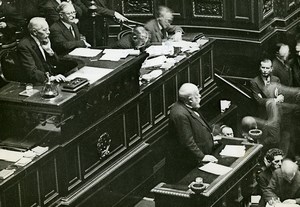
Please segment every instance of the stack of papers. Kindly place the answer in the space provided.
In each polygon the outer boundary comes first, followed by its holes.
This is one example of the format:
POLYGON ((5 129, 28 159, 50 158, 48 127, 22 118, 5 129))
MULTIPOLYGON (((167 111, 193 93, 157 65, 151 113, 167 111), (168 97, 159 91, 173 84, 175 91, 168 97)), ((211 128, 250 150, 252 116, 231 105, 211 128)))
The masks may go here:
POLYGON ((7 170, 8 169, 4 169, 0 171, 0 179, 5 179, 11 175, 15 172, 15 169, 11 169, 7 170))
POLYGON ((28 158, 24 157, 22 158, 14 164, 20 166, 25 166, 26 165, 32 161, 32 158, 28 158))
POLYGON ((0 149, 0 160, 4 160, 10 162, 15 162, 22 158, 24 154, 23 152, 11 151, 13 150, 0 149))
POLYGON ((101 53, 103 51, 99 49, 83 48, 77 48, 75 49, 68 54, 72 56, 88 57, 94 57, 101 53))
POLYGON ((209 163, 199 168, 200 170, 210 173, 217 175, 222 175, 226 174, 233 169, 230 167, 224 166, 219 164, 213 163, 209 163))
POLYGON ((32 151, 38 155, 40 155, 46 152, 47 150, 48 152, 49 147, 44 147, 38 146, 32 149, 32 151))
POLYGON ((169 55, 173 55, 174 53, 174 47, 171 45, 153 45, 149 47, 146 50, 146 51, 149 55, 151 57, 156 56, 169 55))
POLYGON ((241 145, 226 145, 222 151, 221 150, 220 155, 224 156, 235 157, 243 157, 245 154, 245 146, 241 145))
POLYGON ((158 67, 162 66, 167 60, 166 56, 162 55, 163 56, 160 56, 153 58, 145 60, 143 64, 142 63, 142 68, 145 68, 158 67))
POLYGON ((105 49, 103 52, 104 54, 99 60, 117 61, 118 61, 122 58, 126 58, 129 55, 139 55, 140 53, 140 51, 139 50, 129 49, 105 49))

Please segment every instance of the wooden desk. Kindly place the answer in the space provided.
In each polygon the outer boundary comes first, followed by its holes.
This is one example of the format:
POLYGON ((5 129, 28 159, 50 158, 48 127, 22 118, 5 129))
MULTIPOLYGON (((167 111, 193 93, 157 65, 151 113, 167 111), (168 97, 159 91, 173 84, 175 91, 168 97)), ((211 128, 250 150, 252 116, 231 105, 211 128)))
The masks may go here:
POLYGON ((218 160, 218 164, 231 167, 233 168, 229 173, 219 176, 202 171, 197 168, 188 173, 182 180, 175 184, 169 184, 161 183, 151 190, 155 196, 155 207, 180 207, 187 206, 191 207, 196 206, 206 207, 213 206, 228 206, 232 207, 236 206, 240 206, 243 200, 250 201, 248 199, 253 189, 254 175, 254 171, 257 164, 257 159, 262 145, 246 143, 244 139, 232 138, 233 139, 227 138, 222 140, 224 145, 228 144, 239 145, 241 144, 246 146, 246 152, 245 156, 240 158, 226 157, 221 157, 219 154, 220 150, 214 153, 218 160), (209 184, 209 187, 203 192, 199 194, 194 193, 188 186, 197 177, 202 177, 204 182, 209 184))
POLYGON ((213 64, 213 39, 198 51, 194 52, 170 69, 166 71, 158 78, 140 87, 138 82, 139 72, 138 68, 145 55, 135 58, 131 57, 116 63, 105 61, 91 62, 87 59, 79 58, 82 65, 94 66, 104 68, 115 68, 112 73, 89 87, 75 94, 61 95, 64 97, 69 96, 68 100, 49 102, 29 100, 18 95, 25 87, 15 83, 10 83, 4 88, 0 89, 0 128, 1 138, 13 135, 22 140, 34 127, 43 131, 52 131, 56 136, 52 135, 46 136, 42 143, 51 146, 50 150, 41 157, 20 170, 13 176, 0 183, 1 207, 42 206, 87 206, 91 207, 96 205, 107 206, 124 206, 132 204, 138 196, 142 196, 163 179, 163 172, 165 160, 164 153, 164 140, 167 135, 167 126, 169 109, 177 99, 178 89, 183 82, 191 82, 201 87, 202 103, 202 108, 207 119, 211 121, 216 119, 231 120, 236 120, 235 110, 231 109, 227 115, 220 114, 219 101, 223 96, 214 79, 213 64), (103 151, 109 145, 109 152, 104 156, 103 151))

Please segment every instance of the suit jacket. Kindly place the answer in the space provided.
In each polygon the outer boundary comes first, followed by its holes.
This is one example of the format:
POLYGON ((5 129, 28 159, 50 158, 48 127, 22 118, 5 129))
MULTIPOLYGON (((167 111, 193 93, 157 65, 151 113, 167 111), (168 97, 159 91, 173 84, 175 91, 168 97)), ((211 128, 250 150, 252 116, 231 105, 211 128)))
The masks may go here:
MULTIPOLYGON (((39 9, 41 14, 45 17, 47 21, 50 26, 55 22, 59 20, 59 15, 56 9, 59 4, 56 0, 46 0, 44 3, 44 1, 39 4, 39 9)), ((79 7, 76 3, 79 1, 82 2, 79 0, 77 0, 73 2, 73 6, 74 6, 76 13, 77 11, 76 17, 79 18, 83 15, 83 12, 81 7, 80 6, 84 6, 82 3, 79 7)), ((87 8, 86 9, 87 11, 87 8)))
POLYGON ((80 40, 80 34, 78 28, 76 24, 71 25, 75 34, 75 38, 69 30, 61 21, 56 21, 50 28, 50 37, 53 48, 54 51, 59 55, 65 55, 67 54, 74 49, 80 47, 86 47, 86 46, 83 40, 80 40))
POLYGON ((300 87, 300 58, 297 56, 292 59, 290 64, 292 72, 293 82, 292 86, 295 87, 300 87))
MULTIPOLYGON (((276 97, 274 91, 268 91, 261 76, 257 76, 252 80, 250 82, 251 91, 254 98, 260 106, 265 107, 266 103, 268 100, 268 99, 276 97)), ((271 75, 270 78, 270 82, 273 83, 280 83, 280 82, 279 78, 273 75, 271 75)))
POLYGON ((18 45, 18 51, 21 65, 24 70, 26 75, 29 82, 34 82, 32 83, 38 82, 43 83, 46 79, 45 72, 49 72, 51 74, 55 74, 54 68, 57 66, 59 62, 58 58, 56 54, 53 55, 55 56, 50 56, 45 52, 46 57, 46 61, 44 58, 41 51, 40 51, 39 47, 33 38, 29 36, 30 37, 24 37, 20 42, 18 45))
POLYGON ((292 86, 292 72, 290 67, 289 66, 289 65, 283 63, 277 58, 276 58, 272 61, 273 69, 272 74, 280 79, 281 84, 285 85, 286 86, 292 86))
MULTIPOLYGON (((151 42, 156 42, 161 43, 164 38, 164 35, 159 27, 159 23, 157 19, 153 19, 151 20, 145 24, 145 28, 150 32, 151 38, 151 42)), ((179 31, 183 32, 182 28, 178 26, 171 26, 165 29, 168 34, 173 34, 179 31)))
POLYGON ((263 193, 263 197, 265 201, 266 202, 267 202, 273 198, 271 197, 279 197, 281 201, 282 202, 287 199, 296 199, 297 204, 300 204, 300 174, 298 170, 297 172, 293 179, 291 183, 290 183, 283 178, 283 175, 281 169, 279 169, 281 168, 277 169, 273 172, 272 177, 268 185, 263 193))
POLYGON ((259 184, 260 195, 262 196, 260 200, 259 205, 261 207, 265 207, 266 204, 263 198, 263 193, 268 186, 271 178, 272 176, 272 171, 270 167, 269 167, 263 171, 262 172, 258 174, 257 178, 258 186, 259 184))
MULTIPOLYGON (((104 0, 94 0, 95 2, 96 7, 97 5, 97 12, 99 15, 108 16, 114 17, 114 12, 116 11, 108 9, 106 5, 104 0)), ((90 0, 82 0, 82 4, 83 2, 88 8, 90 5, 90 0)))
POLYGON ((211 129, 204 119, 200 113, 198 114, 201 116, 196 115, 195 111, 189 108, 184 104, 180 102, 176 102, 172 107, 170 112, 169 123, 169 133, 166 145, 167 146, 166 165, 166 177, 167 181, 172 183, 177 181, 181 178, 188 172, 192 169, 196 167, 199 161, 201 161, 206 154, 211 154, 213 151, 213 138, 211 134, 211 129))

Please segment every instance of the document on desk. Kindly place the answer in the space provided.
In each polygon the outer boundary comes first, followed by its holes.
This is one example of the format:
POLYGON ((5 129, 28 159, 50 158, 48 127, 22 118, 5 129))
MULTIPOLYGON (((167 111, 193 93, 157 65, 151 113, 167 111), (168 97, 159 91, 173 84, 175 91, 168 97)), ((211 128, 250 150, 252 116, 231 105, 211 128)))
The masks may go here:
POLYGON ((15 162, 19 160, 23 157, 24 153, 25 152, 11 151, 13 150, 0 149, 0 160, 4 160, 10 162, 15 162))
POLYGON ((104 54, 99 60, 117 61, 118 61, 122 58, 126 58, 129 55, 139 55, 140 53, 140 51, 139 50, 129 49, 105 49, 103 52, 104 54))
POLYGON ((236 158, 243 157, 245 154, 246 150, 244 145, 226 145, 222 151, 220 153, 221 156, 238 157, 236 158))
POLYGON ((159 56, 154 58, 146 59, 142 65, 142 68, 160 67, 161 66, 167 61, 167 57, 163 55, 161 56, 159 56))
POLYGON ((68 54, 72 56, 88 57, 94 57, 101 53, 103 51, 99 49, 83 48, 77 48, 75 49, 68 54))
POLYGON ((100 68, 87 66, 85 66, 83 67, 77 71, 66 77, 68 81, 69 80, 72 80, 77 77, 81 78, 85 78, 90 82, 88 83, 92 84, 103 77, 104 76, 113 71, 113 69, 100 68))
POLYGON ((224 166, 219 164, 213 163, 209 162, 211 163, 206 164, 198 169, 200 169, 200 170, 210 173, 217 175, 222 175, 226 174, 233 169, 230 167, 224 166))

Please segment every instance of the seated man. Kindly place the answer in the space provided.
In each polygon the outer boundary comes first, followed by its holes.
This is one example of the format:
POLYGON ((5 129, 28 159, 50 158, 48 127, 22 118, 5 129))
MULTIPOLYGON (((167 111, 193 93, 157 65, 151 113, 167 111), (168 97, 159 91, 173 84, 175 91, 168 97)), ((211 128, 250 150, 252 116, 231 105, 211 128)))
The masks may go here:
POLYGON ((222 136, 227 137, 234 137, 233 129, 230 127, 226 125, 222 125, 221 127, 220 125, 220 131, 222 136))
POLYGON ((20 60, 21 65, 25 72, 28 77, 28 82, 37 83, 35 82, 43 83, 46 79, 46 72, 50 72, 50 81, 65 81, 65 77, 61 74, 57 74, 56 68, 59 63, 58 57, 51 48, 51 44, 49 38, 49 27, 45 19, 40 17, 35 17, 30 20, 28 26, 29 36, 23 38, 18 45, 18 49, 20 60))
POLYGON ((138 49, 143 50, 148 46, 150 45, 150 35, 147 30, 143 27, 142 26, 138 26, 133 29, 131 34, 123 36, 117 43, 116 46, 112 46, 115 48, 126 49, 138 49))
POLYGON ((65 55, 67 54, 74 49, 80 47, 90 47, 91 45, 86 42, 84 37, 80 34, 77 26, 75 23, 75 14, 76 14, 74 6, 71 4, 66 2, 62 2, 57 8, 57 12, 59 13, 60 21, 55 22, 50 28, 50 37, 51 41, 53 44, 53 48, 55 52, 59 55, 65 55))
POLYGON ((169 134, 167 142, 166 170, 167 182, 172 183, 176 182, 192 169, 196 167, 199 163, 206 162, 217 162, 217 159, 212 154, 215 140, 221 138, 217 136, 214 140, 211 129, 199 111, 201 98, 198 87, 191 83, 184 83, 179 90, 179 101, 173 105, 170 112, 169 125, 169 134))
POLYGON ((294 204, 300 204, 300 174, 298 170, 298 165, 292 161, 288 159, 284 159, 282 163, 281 168, 277 169, 274 171, 271 179, 268 185, 263 192, 263 197, 266 203, 269 203, 265 206, 274 206, 274 201, 275 203, 294 204))
MULTIPOLYGON (((264 157, 264 162, 262 167, 262 171, 258 174, 257 179, 261 196, 263 196, 263 193, 268 185, 274 171, 275 170, 281 167, 282 162, 284 155, 283 151, 277 148, 273 148, 268 150, 264 157)), ((263 207, 267 204, 263 201, 265 200, 261 198, 259 203, 259 207, 263 207)))
POLYGON ((4 1, 0 0, 0 33, 2 37, 0 39, 0 43, 10 43, 13 41, 14 41, 15 36, 15 32, 22 26, 23 26, 24 20, 21 16, 17 11, 15 7, 12 6, 12 4, 4 1))
POLYGON ((175 41, 180 41, 182 38, 183 29, 178 26, 172 26, 171 24, 173 20, 173 16, 172 12, 169 8, 164 6, 160 6, 158 12, 158 18, 151 20, 145 24, 145 28, 150 32, 151 38, 151 42, 157 43, 161 43, 164 40, 168 39, 170 35, 173 35, 172 39, 175 41))

